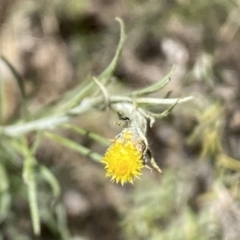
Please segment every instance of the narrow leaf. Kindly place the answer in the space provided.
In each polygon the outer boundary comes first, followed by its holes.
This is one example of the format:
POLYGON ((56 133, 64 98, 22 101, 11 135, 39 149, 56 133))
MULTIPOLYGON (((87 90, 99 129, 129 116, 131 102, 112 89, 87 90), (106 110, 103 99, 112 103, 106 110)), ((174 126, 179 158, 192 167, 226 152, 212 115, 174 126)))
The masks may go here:
POLYGON ((80 153, 81 154, 85 156, 87 156, 96 161, 101 161, 102 157, 100 154, 96 153, 85 147, 78 144, 73 141, 60 136, 49 132, 46 132, 44 133, 46 137, 53 140, 70 149, 80 153))
POLYGON ((80 128, 80 127, 68 124, 65 124, 62 126, 68 129, 72 130, 77 133, 83 136, 86 136, 106 146, 109 146, 110 144, 110 142, 105 138, 93 132, 80 128))
POLYGON ((110 79, 111 75, 112 76, 115 69, 120 58, 123 48, 124 43, 126 38, 125 29, 124 23, 123 23, 122 19, 118 18, 116 18, 120 25, 120 39, 115 55, 112 60, 108 67, 98 76, 98 78, 104 85, 107 84, 110 79))
POLYGON ((40 221, 38 205, 37 200, 37 191, 35 175, 35 162, 34 164, 35 159, 33 157, 29 156, 25 159, 25 160, 23 176, 27 186, 28 194, 28 201, 29 201, 31 217, 33 226, 33 230, 35 235, 39 235, 40 233, 40 221))
POLYGON ((27 106, 26 101, 26 96, 24 84, 24 81, 13 65, 2 55, 0 55, 0 58, 8 68, 14 77, 18 85, 21 95, 22 100, 21 104, 22 102, 21 108, 22 106, 22 115, 26 117, 28 114, 27 106))
POLYGON ((67 219, 65 210, 63 205, 62 204, 58 204, 56 207, 56 212, 58 228, 60 232, 61 238, 64 240, 68 240, 72 239, 70 237, 70 233, 69 233, 67 224, 66 219, 67 219))
POLYGON ((51 171, 46 167, 42 165, 41 164, 39 171, 40 169, 40 173, 43 178, 50 186, 52 190, 53 194, 56 199, 59 198, 61 191, 60 186, 58 181, 51 171))
MULTIPOLYGON (((119 61, 122 51, 126 36, 125 33, 125 29, 123 21, 119 18, 116 18, 120 25, 120 38, 118 46, 115 54, 111 62, 108 66, 97 78, 102 84, 102 85, 106 85, 110 80, 112 76, 119 61)), ((79 104, 85 97, 89 95, 95 86, 94 82, 90 81, 85 87, 80 89, 82 90, 69 101, 68 106, 71 108, 79 104)), ((95 94, 96 96, 99 92, 99 90, 98 89, 97 92, 95 94)), ((88 78, 87 83, 89 80, 88 78)))
POLYGON ((177 104, 179 102, 177 101, 173 104, 167 109, 161 113, 158 113, 148 112, 149 115, 155 118, 163 118, 169 115, 170 113, 177 104))
POLYGON ((0 184, 0 223, 2 223, 5 219, 8 216, 11 202, 11 196, 9 192, 9 183, 7 173, 3 164, 0 163, 0 175, 1 179, 0 184))
POLYGON ((30 208, 30 212, 33 226, 33 231, 35 235, 39 235, 41 230, 40 225, 40 220, 37 197, 37 187, 35 175, 37 174, 35 173, 37 162, 35 158, 32 154, 30 148, 29 150, 27 140, 24 136, 21 139, 21 146, 20 148, 20 144, 16 144, 24 157, 25 158, 23 170, 23 178, 26 184, 27 188, 28 196, 28 200, 30 208))
POLYGON ((149 94, 157 91, 163 88, 170 80, 173 73, 175 69, 174 65, 173 67, 169 74, 168 74, 162 79, 158 82, 152 85, 147 87, 140 90, 139 90, 132 92, 132 96, 137 96, 149 94))

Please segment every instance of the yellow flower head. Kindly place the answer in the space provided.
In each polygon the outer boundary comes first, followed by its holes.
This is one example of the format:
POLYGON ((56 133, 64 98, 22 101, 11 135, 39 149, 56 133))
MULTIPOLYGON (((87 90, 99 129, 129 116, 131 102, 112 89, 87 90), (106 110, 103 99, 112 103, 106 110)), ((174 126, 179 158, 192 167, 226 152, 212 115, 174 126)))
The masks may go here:
POLYGON ((130 128, 125 128, 122 132, 116 139, 112 146, 110 146, 105 155, 102 161, 105 165, 106 172, 106 176, 111 177, 111 181, 115 181, 116 183, 120 182, 122 185, 127 182, 133 183, 134 178, 138 178, 141 174, 141 170, 144 166, 142 158, 143 156, 143 145, 137 140, 135 135, 130 128))

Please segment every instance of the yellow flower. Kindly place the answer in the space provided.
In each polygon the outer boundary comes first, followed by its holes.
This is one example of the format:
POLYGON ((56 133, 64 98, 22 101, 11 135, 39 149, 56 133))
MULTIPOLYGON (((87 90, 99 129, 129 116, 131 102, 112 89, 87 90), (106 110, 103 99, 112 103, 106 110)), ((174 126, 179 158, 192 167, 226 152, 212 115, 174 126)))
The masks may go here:
POLYGON ((144 167, 142 157, 143 157, 142 146, 137 140, 135 135, 128 129, 124 129, 122 133, 118 136, 112 146, 110 146, 105 155, 102 161, 105 165, 106 172, 106 176, 111 177, 111 181, 115 181, 116 183, 120 182, 122 185, 127 182, 133 183, 134 178, 138 178, 141 173, 141 169, 144 167))

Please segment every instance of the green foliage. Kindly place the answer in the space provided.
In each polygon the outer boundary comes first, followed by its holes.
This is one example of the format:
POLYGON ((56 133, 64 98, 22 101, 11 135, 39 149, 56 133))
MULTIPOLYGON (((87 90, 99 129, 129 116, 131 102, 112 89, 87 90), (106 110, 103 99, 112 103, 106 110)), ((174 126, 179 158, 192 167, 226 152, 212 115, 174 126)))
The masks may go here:
MULTIPOLYGON (((0 143, 1 149, 0 175, 1 179, 0 184, 0 222, 7 221, 11 210, 13 190, 10 187, 10 182, 13 178, 11 173, 12 167, 18 171, 22 169, 22 173, 23 181, 16 180, 18 185, 21 185, 21 188, 26 188, 23 193, 28 199, 34 234, 39 236, 41 229, 41 221, 47 222, 54 233, 59 233, 62 239, 69 239, 66 222, 62 207, 58 202, 56 206, 56 213, 57 219, 43 207, 39 201, 39 196, 41 193, 38 189, 38 182, 39 177, 51 187, 52 195, 56 201, 59 199, 61 192, 59 184, 56 178, 48 168, 38 163, 35 157, 35 154, 41 141, 44 136, 62 144, 67 147, 100 162, 102 156, 72 141, 49 132, 42 131, 47 120, 43 119, 41 128, 40 119, 48 114, 47 119, 50 114, 55 114, 54 119, 58 119, 59 115, 63 117, 63 121, 66 122, 73 116, 68 114, 68 110, 78 106, 96 87, 93 81, 86 80, 85 84, 78 87, 71 92, 66 94, 57 104, 57 106, 48 106, 29 119, 37 119, 35 123, 21 120, 15 125, 1 127, 0 143), (26 134, 32 130, 36 130, 35 140, 30 148, 26 134), (12 128, 16 128, 12 131, 5 131, 12 128), (9 161, 16 166, 10 166, 9 161), (18 160, 23 159, 23 163, 18 160), (19 132, 14 131, 18 128, 19 132), (16 164, 13 163, 17 160, 16 164)), ((121 27, 121 35, 119 45, 113 60, 102 74, 97 78, 106 85, 110 80, 120 56, 122 50, 125 37, 124 26, 121 20, 117 18, 121 27)), ((106 144, 106 140, 92 133, 89 136, 106 144)), ((71 126, 71 128, 79 133, 84 133, 79 128, 71 126)), ((24 88, 21 81, 17 81, 20 85, 21 92, 24 93, 24 88)), ((4 101, 1 100, 1 109, 3 108, 4 101)), ((12 66, 8 64, 11 70, 14 70, 12 66)), ((1 99, 5 97, 1 94, 1 99)), ((24 95, 22 99, 25 103, 24 95)), ((19 237, 21 234, 16 232, 19 237)))
POLYGON ((61 137, 52 133, 45 132, 45 136, 48 138, 55 141, 64 146, 70 149, 80 153, 81 154, 85 156, 87 156, 96 161, 100 161, 102 158, 102 156, 100 154, 93 152, 89 149, 82 146, 78 144, 73 141, 67 139, 63 137, 61 137))
POLYGON ((155 92, 162 89, 170 80, 172 75, 174 72, 175 67, 173 67, 171 71, 160 81, 154 84, 143 89, 132 92, 132 96, 135 96, 149 94, 155 92))
POLYGON ((195 115, 198 121, 198 124, 187 140, 187 143, 191 145, 196 144, 202 144, 201 154, 201 158, 210 157, 214 157, 221 153, 222 149, 221 144, 221 139, 222 131, 224 123, 223 114, 223 107, 219 104, 213 104, 209 106, 196 106, 196 111, 195 115))
POLYGON ((190 203, 194 204, 195 198, 194 192, 198 186, 196 186, 195 177, 190 167, 183 169, 174 169, 166 171, 162 180, 161 185, 155 181, 146 181, 142 184, 139 184, 136 188, 133 195, 133 203, 131 207, 127 209, 128 214, 125 214, 125 218, 122 224, 125 234, 125 239, 140 239, 138 240, 151 239, 153 240, 158 239, 179 240, 183 239, 192 240, 201 240, 208 239, 215 240, 223 238, 220 231, 221 226, 217 215, 210 214, 211 208, 204 202, 202 202, 201 212, 198 212, 190 203))
MULTIPOLYGON (((105 109, 108 107, 117 112, 122 111, 125 115, 130 116, 133 110, 138 114, 138 121, 140 121, 145 135, 147 127, 147 119, 150 119, 152 124, 155 117, 163 117, 168 115, 176 104, 190 100, 192 97, 180 99, 173 99, 141 98, 141 96, 157 91, 167 84, 173 72, 173 70, 162 80, 155 84, 132 94, 135 97, 110 96, 105 88, 110 82, 121 55, 125 38, 125 34, 124 25, 121 19, 117 19, 120 25, 120 40, 115 55, 107 68, 97 77, 92 80, 88 78, 81 84, 65 94, 58 100, 44 107, 36 113, 28 114, 25 96, 24 86, 22 84, 22 79, 17 80, 22 93, 23 111, 18 119, 12 124, 0 126, 0 194, 0 222, 12 222, 17 221, 18 216, 14 215, 13 219, 9 219, 14 202, 13 195, 27 199, 29 207, 33 231, 34 235, 41 235, 41 225, 45 222, 53 234, 57 235, 64 240, 70 239, 63 207, 60 201, 61 191, 58 181, 55 176, 49 168, 39 163, 36 158, 36 154, 43 138, 46 138, 98 162, 102 159, 101 155, 59 134, 49 131, 57 127, 67 129, 81 135, 86 135, 90 138, 106 146, 110 145, 108 140, 94 133, 67 123, 74 117, 83 114, 87 111, 99 109, 105 109), (170 105, 168 109, 161 114, 157 114, 143 108, 143 106, 159 106, 159 104, 170 105), (39 187, 45 183, 51 188, 50 196, 46 195, 47 189, 39 187), (54 208, 49 212, 47 206, 54 198, 54 208), (29 141, 29 133, 34 141, 29 141)), ((22 233, 17 229, 11 231, 11 237, 20 239, 22 233)), ((10 71, 15 72, 14 68, 9 64, 6 65, 12 70, 10 71)), ((4 101, 1 101, 0 106, 3 108, 4 101)), ((157 166, 152 158, 152 164, 157 166)), ((4 97, 1 93, 1 98, 4 97)))
MULTIPOLYGON (((31 222, 34 235, 40 235, 43 224, 58 239, 66 240, 70 238, 64 207, 61 201, 61 187, 53 169, 38 162, 36 154, 41 143, 47 139, 98 162, 103 158, 100 154, 67 138, 56 130, 66 130, 91 139, 105 147, 110 145, 108 140, 97 134, 69 123, 73 117, 84 116, 85 112, 110 109, 116 112, 121 111, 130 115, 136 110, 142 119, 141 126, 146 132, 148 119, 151 127, 156 118, 161 118, 167 116, 177 104, 185 102, 193 98, 169 99, 170 90, 163 99, 151 98, 145 96, 161 89, 169 82, 174 70, 158 82, 139 90, 134 91, 128 96, 113 96, 109 94, 106 88, 113 78, 114 72, 121 56, 126 37, 123 23, 121 19, 117 19, 120 25, 120 39, 113 59, 103 72, 95 77, 88 77, 72 89, 53 102, 32 113, 28 112, 28 100, 25 93, 24 82, 11 64, 2 55, 1 58, 15 78, 18 85, 21 101, 19 109, 6 123, 5 117, 7 106, 5 85, 0 75, 0 226, 9 230, 11 239, 34 239, 19 228, 19 221, 31 222), (160 106, 166 105, 167 109, 160 113, 160 106), (20 206, 15 202, 20 202, 20 206)), ((182 114, 190 115, 196 122, 192 131, 186 139, 187 144, 198 152, 189 156, 184 156, 184 165, 177 169, 165 170, 161 183, 147 179, 138 184, 132 194, 132 205, 124 208, 123 219, 124 239, 205 240, 205 239, 216 240, 226 238, 233 225, 239 226, 239 209, 237 204, 239 200, 240 164, 238 160, 230 157, 223 143, 224 130, 227 117, 224 104, 221 100, 207 96, 203 99, 197 97, 191 109, 181 108, 182 114), (198 170, 197 159, 204 160, 211 172, 204 178, 211 182, 206 184, 206 189, 202 190, 198 183, 198 170), (185 166, 194 161, 194 165, 190 170, 185 166)), ((231 33, 225 38, 232 39, 239 29, 238 13, 239 7, 237 1, 216 0, 188 1, 164 1, 154 0, 148 1, 136 0, 128 3, 131 7, 135 3, 139 4, 134 10, 137 15, 131 16, 138 40, 150 33, 159 39, 165 37, 176 38, 189 48, 190 62, 200 57, 194 55, 206 56, 206 52, 218 54, 215 50, 217 43, 227 40, 221 38, 228 26, 231 33), (189 33, 197 29, 202 37, 193 37, 193 42, 189 33), (173 31, 175 25, 180 26, 179 31, 173 31), (194 41, 200 41, 196 45, 194 41)), ((85 11, 87 7, 86 1, 71 0, 69 4, 61 0, 61 7, 57 8, 58 15, 67 14, 74 18, 85 11)), ((212 60, 209 69, 204 69, 205 73, 201 77, 204 81, 204 88, 211 87, 210 93, 219 79, 215 75, 214 63, 219 62, 211 54, 212 60)), ((82 41, 83 55, 87 53, 92 46, 89 42, 98 43, 98 36, 81 36, 77 28, 78 37, 77 41, 82 41)), ((55 10, 55 1, 46 3, 47 8, 50 14, 55 10)), ((4 239, 4 232, 0 230, 0 239, 4 239)), ((108 1, 99 1, 111 5, 108 1)), ((194 76, 189 74, 191 81, 194 76)), ((185 91, 190 90, 187 85, 185 91)), ((90 61, 99 61, 94 58, 90 61)), ((240 239, 233 237, 229 239, 240 239)))

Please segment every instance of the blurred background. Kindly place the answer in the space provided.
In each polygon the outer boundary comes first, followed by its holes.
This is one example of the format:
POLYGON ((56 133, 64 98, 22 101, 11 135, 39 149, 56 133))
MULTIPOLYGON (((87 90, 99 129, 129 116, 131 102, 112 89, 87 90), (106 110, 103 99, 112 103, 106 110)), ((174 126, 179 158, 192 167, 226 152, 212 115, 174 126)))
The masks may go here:
MULTIPOLYGON (((0 240, 15 240, 42 239, 105 240, 240 240, 240 207, 239 203, 240 167, 240 101, 240 0, 128 0, 68 0, 37 1, 23 0, 0 0, 0 50, 2 57, 0 63, 0 78, 2 91, 1 100, 1 125, 11 124, 16 119, 21 101, 18 77, 24 86, 29 110, 34 113, 79 84, 88 77, 98 75, 111 61, 119 40, 119 26, 114 17, 122 17, 126 26, 127 38, 121 59, 114 74, 114 83, 109 87, 110 92, 120 95, 154 83, 166 75, 173 65, 177 66, 171 81, 156 97, 164 97, 168 91, 172 90, 171 97, 197 96, 191 102, 177 105, 168 117, 157 121, 148 132, 149 143, 155 159, 164 172, 163 177, 154 171, 144 170, 141 178, 133 185, 119 185, 112 183, 106 178, 103 166, 75 152, 48 140, 42 140, 36 154, 37 161, 51 170, 59 182, 62 191, 60 199, 54 201, 49 186, 39 178, 37 187, 39 208, 41 219, 41 236, 34 237, 26 191, 22 178, 22 159, 12 154, 0 152, 1 205, 0 210, 0 240), (7 175, 8 183, 7 196, 3 184, 3 174, 7 175), (10 66, 15 70, 10 72, 10 66)), ((72 123, 107 138, 113 138, 122 130, 112 122, 117 120, 117 115, 108 111, 93 111, 73 119, 72 123)), ((60 132, 68 138, 103 155, 106 147, 87 137, 66 130, 60 132)))

